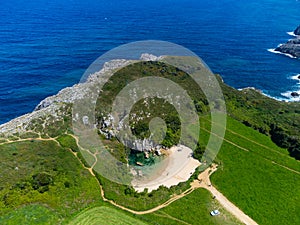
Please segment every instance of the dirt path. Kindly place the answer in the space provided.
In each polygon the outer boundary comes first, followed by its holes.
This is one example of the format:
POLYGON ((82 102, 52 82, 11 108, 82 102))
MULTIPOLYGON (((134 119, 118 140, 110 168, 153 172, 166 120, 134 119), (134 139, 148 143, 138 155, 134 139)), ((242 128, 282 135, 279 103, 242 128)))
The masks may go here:
POLYGON ((212 168, 208 168, 198 176, 198 180, 196 180, 190 185, 194 188, 204 188, 211 192, 213 196, 215 196, 216 200, 229 212, 242 222, 247 225, 258 225, 255 221, 248 216, 241 210, 231 202, 220 192, 217 189, 211 185, 210 178, 209 178, 211 174, 217 170, 217 165, 213 164, 212 168))
MULTIPOLYGON (((135 214, 141 215, 155 212, 159 210, 168 206, 175 201, 182 198, 191 193, 198 188, 204 188, 211 192, 225 209, 228 211, 241 221, 247 225, 257 225, 257 223, 248 216, 232 203, 221 193, 215 188, 211 184, 209 177, 216 170, 218 166, 214 165, 213 168, 208 168, 198 176, 198 179, 191 183, 191 187, 182 193, 174 196, 165 202, 151 209, 142 211, 138 211, 130 209, 118 204, 113 201, 106 198, 104 194, 104 190, 97 179, 103 201, 108 202, 113 205, 121 209, 129 212, 135 214)), ((89 168, 84 165, 78 157, 76 153, 75 153, 70 150, 74 155, 81 163, 83 167, 89 171, 92 176, 96 176, 93 172, 93 166, 97 163, 97 159, 96 154, 92 154, 96 160, 93 165, 89 168)), ((54 138, 46 138, 48 139, 40 138, 35 138, 38 140, 50 140, 60 143, 54 138)), ((78 146, 80 147, 78 138, 74 135, 69 135, 74 138, 78 146)), ((233 144, 238 147, 236 144, 229 142, 233 144)), ((29 139, 23 139, 24 141, 29 139)), ((246 150, 245 148, 241 150, 246 150)), ((22 140, 17 140, 20 141, 22 140)))
MULTIPOLYGON (((259 225, 231 202, 220 192, 216 188, 212 186, 209 178, 211 174, 217 170, 217 165, 214 165, 210 168, 208 168, 197 177, 199 178, 191 183, 191 187, 182 193, 174 196, 165 202, 151 209, 143 211, 138 211, 130 209, 118 204, 111 200, 105 198, 104 191, 101 185, 97 179, 103 201, 108 202, 113 205, 121 209, 129 212, 135 214, 141 215, 145 214, 152 213, 165 207, 166 207, 175 201, 182 198, 191 193, 198 188, 204 188, 211 192, 225 209, 246 225, 259 225)), ((86 167, 81 161, 78 157, 76 153, 75 153, 70 150, 73 154, 79 161, 85 169, 86 169, 90 172, 92 176, 96 176, 93 172, 93 166, 97 163, 97 159, 96 154, 98 153, 92 154, 90 151, 89 153, 94 156, 95 160, 94 164, 90 167, 86 167)), ((48 141, 50 140, 59 143, 55 138, 44 138, 38 137, 40 138, 33 138, 14 140, 6 142, 0 144, 5 144, 13 142, 17 142, 29 140, 43 140, 48 141)), ((275 164, 291 171, 299 174, 300 172, 279 164, 273 161, 264 158, 268 161, 270 161, 275 164)), ((238 145, 228 140, 224 139, 228 143, 235 146, 241 150, 249 152, 249 150, 238 145)), ((74 135, 68 134, 75 139, 78 147, 80 147, 78 138, 74 135)), ((205 129, 200 128, 214 135, 216 135, 205 129)))
POLYGON ((195 189, 200 188, 204 188, 211 192, 225 209, 243 223, 247 225, 258 225, 255 221, 248 216, 231 202, 220 192, 214 187, 211 184, 209 177, 213 172, 217 170, 217 166, 215 165, 214 164, 213 168, 208 168, 198 176, 198 180, 196 180, 191 183, 191 187, 179 195, 174 196, 164 203, 154 208, 148 210, 142 211, 138 211, 127 208, 118 204, 111 200, 106 199, 104 195, 104 192, 101 185, 100 186, 101 191, 101 195, 104 201, 108 202, 117 207, 121 209, 129 212, 135 214, 141 215, 145 214, 152 213, 165 207, 166 207, 175 201, 186 196, 187 195, 193 192, 195 189))
POLYGON ((188 189, 184 192, 179 195, 177 195, 171 198, 167 201, 151 209, 142 211, 138 211, 127 208, 118 204, 111 200, 106 199, 104 195, 104 190, 103 192, 102 186, 100 186, 101 190, 101 195, 104 201, 108 202, 117 207, 121 209, 129 212, 135 214, 140 215, 152 213, 169 205, 173 202, 191 193, 194 189, 192 187, 188 189))
POLYGON ((0 143, 0 145, 4 145, 6 144, 19 142, 30 141, 36 140, 43 141, 53 141, 58 143, 59 142, 55 139, 57 138, 49 138, 51 137, 47 138, 36 137, 34 138, 20 138, 16 140, 11 140, 7 139, 5 140, 7 141, 0 143))
MULTIPOLYGON (((217 199, 220 203, 222 205, 231 213, 244 223, 248 225, 258 225, 250 218, 234 205, 224 196, 216 189, 211 185, 209 178, 212 172, 216 171, 216 165, 213 170, 209 168, 199 175, 198 179, 191 183, 191 187, 182 193, 174 196, 165 202, 151 209, 142 211, 138 211, 130 209, 118 204, 113 201, 106 198, 104 194, 104 190, 98 180, 97 181, 101 192, 101 196, 104 202, 108 202, 113 205, 121 209, 129 212, 135 214, 141 215, 155 212, 169 205, 175 201, 182 198, 191 193, 198 188, 204 188, 210 191, 213 195, 217 197, 217 199), (201 182, 198 181, 201 180, 201 182)), ((59 145, 61 144, 54 138, 43 138, 39 137, 37 138, 30 138, 14 140, 8 141, 0 144, 5 144, 14 142, 18 142, 32 140, 51 141, 55 141, 59 145)), ((97 163, 97 159, 96 154, 91 154, 95 157, 95 161, 92 167, 86 167, 81 161, 78 157, 77 154, 70 149, 70 152, 75 156, 85 169, 89 171, 91 175, 95 177, 95 175, 93 172, 93 166, 97 163)), ((69 135, 74 138, 78 146, 80 147, 78 138, 73 135, 69 135)), ((184 222, 183 220, 179 222, 184 222)))

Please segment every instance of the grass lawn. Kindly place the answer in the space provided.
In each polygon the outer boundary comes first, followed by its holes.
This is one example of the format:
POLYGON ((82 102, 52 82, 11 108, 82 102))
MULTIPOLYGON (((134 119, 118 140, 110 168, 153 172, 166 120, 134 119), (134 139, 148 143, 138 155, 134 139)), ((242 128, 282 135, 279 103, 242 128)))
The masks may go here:
POLYGON ((215 225, 228 225, 241 224, 238 220, 229 213, 219 204, 217 200, 212 199, 212 195, 208 191, 204 189, 196 189, 195 191, 183 198, 174 202, 165 208, 153 213, 145 215, 139 215, 138 218, 150 224, 166 224, 170 225, 183 224, 192 224, 215 225), (210 216, 210 210, 218 209, 222 213, 218 216, 214 217, 210 216))
POLYGON ((300 163, 287 155, 287 151, 278 147, 271 142, 270 138, 234 120, 229 118, 227 126, 229 129, 226 133, 225 139, 230 141, 243 148, 250 151, 243 150, 226 141, 225 140, 216 160, 222 164, 218 171, 212 175, 211 179, 216 188, 259 224, 264 225, 282 224, 289 225, 300 224, 299 210, 300 194, 300 176, 298 172, 291 171, 272 162, 275 162, 290 169, 300 172, 300 163))
POLYGON ((39 205, 29 205, 24 207, 23 207, 9 213, 0 217, 0 224, 5 225, 21 225, 19 224, 26 225, 43 225, 50 224, 48 225, 56 224, 60 221, 59 217, 53 211, 43 206, 39 205))
POLYGON ((9 212, 25 205, 40 204, 45 205, 57 213, 59 217, 66 218, 90 205, 102 203, 98 182, 80 163, 76 157, 68 150, 59 146, 55 141, 43 141, 35 140, 33 141, 26 141, 11 143, 0 145, 0 150, 1 154, 0 161, 0 168, 1 172, 0 181, 0 216, 4 216, 9 212))
POLYGON ((72 225, 98 225, 102 224, 109 225, 117 225, 115 224, 122 225, 145 225, 147 224, 131 216, 126 214, 125 212, 120 212, 122 211, 109 207, 103 206, 101 207, 97 207, 86 210, 82 212, 78 215, 69 223, 67 224, 72 225))

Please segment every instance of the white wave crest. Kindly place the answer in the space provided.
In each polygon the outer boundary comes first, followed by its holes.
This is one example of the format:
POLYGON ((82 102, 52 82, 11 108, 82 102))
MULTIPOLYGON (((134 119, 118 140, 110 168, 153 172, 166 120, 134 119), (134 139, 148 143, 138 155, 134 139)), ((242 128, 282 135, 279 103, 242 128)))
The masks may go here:
POLYGON ((280 94, 283 96, 288 99, 287 100, 287 101, 292 102, 296 102, 300 101, 300 96, 300 90, 296 91, 288 91, 280 94), (290 94, 294 93, 292 92, 297 93, 299 94, 299 96, 295 97, 294 97, 290 94))
POLYGON ((296 59, 297 57, 291 55, 286 53, 278 52, 280 51, 275 51, 275 49, 268 49, 269 52, 277 54, 281 54, 287 56, 291 58, 296 59))
POLYGON ((296 74, 296 75, 290 77, 290 79, 298 81, 300 84, 300 74, 296 74))
POLYGON ((296 35, 293 31, 291 32, 287 32, 287 34, 294 37, 298 37, 300 35, 296 35))

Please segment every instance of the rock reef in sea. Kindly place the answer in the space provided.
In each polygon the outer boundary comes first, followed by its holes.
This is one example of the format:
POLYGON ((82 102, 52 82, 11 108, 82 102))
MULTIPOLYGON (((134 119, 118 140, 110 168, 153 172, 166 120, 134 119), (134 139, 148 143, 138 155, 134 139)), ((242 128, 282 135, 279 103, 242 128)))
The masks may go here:
POLYGON ((274 52, 276 53, 276 52, 284 54, 293 58, 300 58, 300 26, 299 26, 294 30, 293 34, 297 37, 295 38, 290 40, 285 43, 280 45, 276 48, 275 48, 274 52))
POLYGON ((288 54, 294 57, 299 58, 300 58, 300 38, 296 38, 288 41, 287 43, 283 44, 282 44, 275 49, 275 51, 282 52, 280 53, 288 54))
POLYGON ((295 36, 296 35, 300 35, 300 24, 294 31, 295 36))

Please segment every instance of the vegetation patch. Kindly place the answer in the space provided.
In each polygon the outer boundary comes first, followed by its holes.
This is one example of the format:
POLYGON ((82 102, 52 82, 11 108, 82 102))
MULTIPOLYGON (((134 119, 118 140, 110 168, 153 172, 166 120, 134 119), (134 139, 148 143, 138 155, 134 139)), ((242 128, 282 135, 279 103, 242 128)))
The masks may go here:
MULTIPOLYGON (((199 189, 159 211, 141 216, 129 214, 105 207, 93 208, 78 214, 87 207, 102 205, 99 185, 96 179, 82 166, 81 162, 88 166, 86 161, 94 160, 82 157, 85 153, 79 151, 75 140, 71 135, 71 105, 64 105, 52 115, 46 115, 32 121, 27 133, 21 135, 16 133, 7 138, 12 143, 6 143, 6 137, 1 136, 0 156, 0 224, 27 224, 35 224, 54 224, 65 221, 77 215, 72 224, 96 223, 117 224, 139 224, 141 220, 150 224, 240 224, 225 211, 207 191, 199 189), (221 211, 221 216, 211 217, 208 212, 216 208, 221 211), (57 139, 45 141, 35 140, 38 133, 43 138, 53 137, 57 139), (33 138, 24 142, 19 138, 33 138), (77 154, 71 154, 70 149, 77 154), (93 216, 99 213, 99 218, 93 216)), ((268 98, 253 90, 238 91, 220 82, 226 100, 228 119, 226 136, 216 162, 220 165, 218 171, 212 175, 212 182, 225 196, 261 225, 286 224, 300 224, 298 209, 300 193, 299 160, 300 144, 300 117, 299 104, 279 102, 268 98)), ((160 62, 141 62, 126 67, 116 72, 107 83, 97 103, 96 114, 98 123, 109 110, 112 101, 122 88, 135 79, 154 75, 167 78, 177 83, 189 93, 200 116, 200 140, 194 153, 194 158, 201 159, 210 135, 210 117, 205 114, 209 111, 208 102, 196 83, 185 73, 176 68, 160 62)), ((168 189, 162 186, 157 191, 137 193, 132 187, 114 183, 96 174, 97 178, 102 185, 106 198, 114 201, 118 204, 139 211, 153 208, 189 188, 189 181, 168 189)), ((161 107, 161 99, 150 99, 147 105, 143 99, 134 106, 131 113, 144 118, 138 121, 131 117, 132 132, 142 139, 149 136, 149 120, 157 115, 166 120, 167 134, 164 140, 164 146, 171 146, 177 142, 180 129, 180 123, 173 108, 167 104, 161 107), (145 115, 148 111, 152 113, 152 118, 145 115)), ((116 138, 106 139, 100 136, 104 144, 116 158, 125 163, 130 150, 122 145, 116 138)))
POLYGON ((239 91, 223 83, 221 85, 226 102, 227 111, 230 116, 245 124, 245 125, 253 128, 263 134, 271 136, 272 140, 279 146, 288 149, 290 156, 300 160, 300 117, 299 102, 282 102, 262 95, 259 91, 251 89, 247 89, 239 91))
POLYGON ((79 150, 78 146, 77 145, 76 140, 71 136, 67 134, 64 134, 60 136, 57 139, 57 140, 60 144, 62 147, 70 149, 74 152, 78 152, 79 150))
POLYGON ((94 225, 98 224, 115 225, 115 224, 122 225, 145 225, 147 224, 143 222, 138 219, 134 218, 133 217, 128 215, 124 212, 119 211, 119 210, 108 207, 103 206, 101 207, 97 207, 86 210, 82 212, 73 219, 69 224, 70 225, 87 225, 85 224, 94 225))
MULTIPOLYGON (((263 135, 229 118, 228 123, 228 128, 223 145, 216 159, 221 165, 215 174, 212 175, 211 179, 216 188, 222 192, 225 196, 259 224, 265 225, 278 224, 299 224, 300 222, 297 211, 300 199, 300 174, 300 163, 287 155, 287 152, 274 145, 269 137, 263 135), (231 141, 234 145, 227 141, 231 141)), ((204 129, 202 133, 207 132, 204 129)))
POLYGON ((201 188, 195 190, 190 194, 172 203, 168 206, 158 211, 149 214, 141 215, 136 216, 149 224, 167 224, 169 225, 186 224, 225 225, 242 224, 233 216, 222 207, 218 202, 207 190, 201 188), (213 217, 210 215, 210 211, 214 210, 217 209, 222 213, 220 215, 213 217))
POLYGON ((7 225, 21 225, 19 224, 26 225, 47 225, 58 224, 61 219, 60 219, 56 213, 44 206, 38 205, 29 205, 17 209, 7 214, 0 216, 0 224, 7 225))
POLYGON ((133 187, 125 185, 115 183, 97 174, 96 176, 100 182, 103 188, 104 192, 106 198, 112 200, 118 204, 137 211, 145 210, 153 208, 167 201, 171 197, 176 194, 179 194, 190 187, 190 180, 179 184, 170 188, 169 189, 163 186, 160 186, 159 189, 153 191, 149 193, 147 189, 143 192, 139 193, 134 190, 133 187))
POLYGON ((1 175, 0 180, 0 216, 23 205, 35 203, 45 204, 58 213, 59 216, 67 217, 91 204, 95 204, 101 200, 99 187, 97 181, 87 170, 83 168, 77 158, 68 151, 60 146, 54 141, 41 141, 36 140, 32 141, 27 141, 11 143, 0 145, 0 153, 1 151, 0 164, 1 175))

